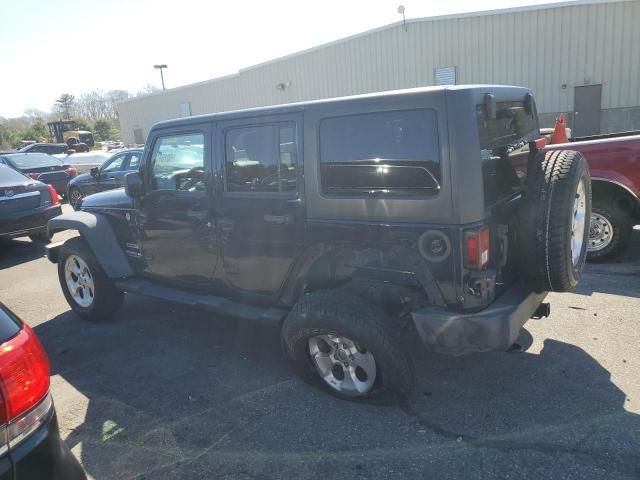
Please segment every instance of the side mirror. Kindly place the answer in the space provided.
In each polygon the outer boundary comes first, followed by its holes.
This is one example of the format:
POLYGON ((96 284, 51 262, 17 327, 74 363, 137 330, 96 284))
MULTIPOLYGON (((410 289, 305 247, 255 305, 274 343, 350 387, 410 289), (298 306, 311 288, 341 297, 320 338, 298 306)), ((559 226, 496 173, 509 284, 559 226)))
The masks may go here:
POLYGON ((130 172, 124 175, 124 183, 125 191, 126 195, 132 198, 140 198, 143 194, 143 185, 140 176, 138 172, 130 172))
POLYGON ((99 167, 93 167, 90 169, 90 173, 93 177, 97 177, 99 174, 99 167))
POLYGON ((484 95, 484 104, 485 114, 488 119, 496 119, 497 111, 497 107, 495 97, 493 94, 488 94, 488 93, 484 95))

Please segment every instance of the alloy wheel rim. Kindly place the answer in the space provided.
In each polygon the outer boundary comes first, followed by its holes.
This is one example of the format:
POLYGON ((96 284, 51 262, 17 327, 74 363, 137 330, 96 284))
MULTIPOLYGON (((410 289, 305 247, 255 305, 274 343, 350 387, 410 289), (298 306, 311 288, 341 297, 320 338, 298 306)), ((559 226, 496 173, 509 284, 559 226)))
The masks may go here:
POLYGON ((70 196, 70 201, 74 204, 76 204, 81 200, 82 196, 79 190, 72 190, 70 196))
POLYGON ((571 248, 572 260, 574 267, 579 263, 584 247, 584 239, 586 216, 586 198, 584 180, 581 180, 578 185, 574 201, 572 223, 571 248))
POLYGON ((376 363, 373 354, 362 346, 347 337, 334 335, 319 335, 309 338, 308 343, 308 351, 313 363, 322 379, 333 389, 343 394, 351 396, 359 396, 368 393, 374 386, 377 372, 376 363))
POLYGON ((84 308, 90 307, 94 301, 95 290, 93 277, 89 268, 85 261, 77 255, 70 255, 65 262, 65 280, 68 291, 76 304, 84 308))
POLYGON ((588 246, 588 250, 593 252, 600 251, 604 249, 612 243, 614 230, 612 224, 607 217, 594 211, 591 216, 589 232, 588 246))

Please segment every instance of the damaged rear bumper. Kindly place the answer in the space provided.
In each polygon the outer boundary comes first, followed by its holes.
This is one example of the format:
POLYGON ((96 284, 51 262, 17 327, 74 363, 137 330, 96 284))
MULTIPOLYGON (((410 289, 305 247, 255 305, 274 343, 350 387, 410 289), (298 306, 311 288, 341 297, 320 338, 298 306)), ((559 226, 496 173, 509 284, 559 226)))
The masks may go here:
POLYGON ((537 313, 538 308, 546 297, 547 292, 535 293, 528 286, 519 284, 510 288, 485 309, 477 313, 463 314, 432 307, 423 308, 412 313, 412 319, 423 342, 431 349, 440 353, 456 356, 472 353, 508 349, 515 341, 522 326, 537 313))

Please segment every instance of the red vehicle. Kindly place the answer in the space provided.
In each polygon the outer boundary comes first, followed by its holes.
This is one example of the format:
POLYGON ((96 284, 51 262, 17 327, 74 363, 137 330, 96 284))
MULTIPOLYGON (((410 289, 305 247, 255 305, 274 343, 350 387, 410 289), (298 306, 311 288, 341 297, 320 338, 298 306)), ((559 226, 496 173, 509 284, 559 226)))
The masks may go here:
POLYGON ((640 131, 627 132, 586 137, 572 138, 569 143, 551 145, 547 148, 555 150, 562 149, 579 151, 586 157, 590 170, 592 182, 592 212, 587 255, 588 261, 604 261, 616 257, 628 246, 634 224, 640 224, 640 131))

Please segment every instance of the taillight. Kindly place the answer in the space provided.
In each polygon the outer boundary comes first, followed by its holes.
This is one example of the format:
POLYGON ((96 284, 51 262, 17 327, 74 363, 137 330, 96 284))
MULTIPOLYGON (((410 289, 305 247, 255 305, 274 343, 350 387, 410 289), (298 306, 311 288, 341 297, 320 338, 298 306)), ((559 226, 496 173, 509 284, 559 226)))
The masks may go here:
POLYGON ((61 203, 57 192, 53 186, 49 184, 50 185, 47 185, 50 195, 52 204, 54 205, 58 205, 61 203))
POLYGON ((78 174, 78 170, 77 169, 73 167, 69 167, 64 170, 67 175, 71 176, 75 176, 78 174))
POLYGON ((0 386, 1 394, 0 423, 5 424, 1 428, 3 436, 10 447, 16 444, 38 428, 48 419, 52 405, 52 401, 49 395, 49 362, 42 346, 29 325, 23 324, 21 330, 17 335, 0 346, 0 386))
POLYGON ((36 180, 39 178, 40 174, 41 173, 33 172, 32 173, 28 173, 28 176, 33 179, 36 180))
POLYGON ((490 229, 486 226, 479 228, 481 229, 466 232, 467 250, 467 267, 477 269, 483 269, 489 263, 490 255, 490 229))

